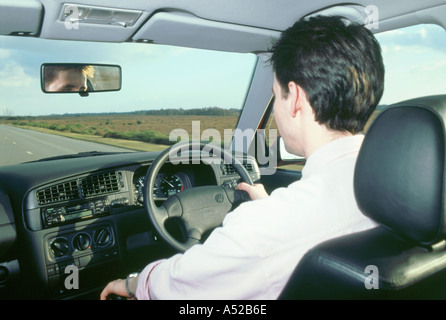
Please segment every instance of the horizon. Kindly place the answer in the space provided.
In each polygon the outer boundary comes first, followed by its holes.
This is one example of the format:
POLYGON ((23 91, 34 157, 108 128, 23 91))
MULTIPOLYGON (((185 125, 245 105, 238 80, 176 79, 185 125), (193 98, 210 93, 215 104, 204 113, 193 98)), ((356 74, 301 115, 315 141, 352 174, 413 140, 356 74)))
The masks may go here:
MULTIPOLYGON (((160 45, 133 43, 94 43, 71 41, 58 41, 25 37, 0 36, 0 111, 2 115, 15 116, 41 116, 53 114, 56 105, 60 110, 60 114, 102 112, 131 112, 142 110, 207 108, 204 106, 217 106, 223 109, 241 109, 245 100, 257 59, 257 55, 224 52, 160 45), (57 62, 87 63, 117 64, 121 65, 123 74, 122 91, 91 94, 87 97, 81 97, 77 94, 45 94, 41 91, 40 80, 40 67, 42 63, 57 62)), ((446 80, 446 41, 440 41, 446 38, 444 29, 435 25, 418 25, 375 35, 380 42, 386 70, 385 91, 379 105, 386 105, 416 97, 435 94, 444 94, 444 84, 446 80)))
MULTIPOLYGON (((95 112, 73 113, 56 114, 36 115, 0 115, 0 119, 4 118, 8 118, 43 117, 65 117, 84 116, 113 115, 136 115, 139 113, 144 113, 148 112, 147 116, 148 115, 159 116, 170 116, 167 113, 171 113, 172 111, 179 110, 187 111, 187 114, 179 114, 176 116, 208 116, 205 114, 195 114, 193 113, 207 109, 214 108, 218 110, 227 111, 234 113, 241 113, 242 109, 231 108, 209 107, 204 107, 200 108, 193 108, 189 109, 177 108, 173 108, 169 109, 165 108, 155 109, 146 109, 130 111, 100 112, 95 112), (149 114, 153 112, 161 112, 157 114, 149 114), (162 112, 166 112, 167 114, 162 114, 162 112)), ((391 104, 378 104, 375 110, 381 110, 389 106, 391 104)), ((233 115, 212 114, 208 115, 215 116, 231 116, 233 115)))

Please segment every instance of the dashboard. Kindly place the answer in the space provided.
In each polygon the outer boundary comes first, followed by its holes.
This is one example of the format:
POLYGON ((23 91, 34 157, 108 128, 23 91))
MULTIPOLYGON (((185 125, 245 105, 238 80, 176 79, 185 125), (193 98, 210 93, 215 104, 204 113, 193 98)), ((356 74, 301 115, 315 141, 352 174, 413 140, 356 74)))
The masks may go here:
MULTIPOLYGON (((102 286, 108 281, 144 267, 149 262, 173 254, 172 249, 159 240, 144 208, 145 177, 152 161, 156 158, 157 153, 130 153, 74 159, 67 159, 32 163, 0 168, 0 223, 0 265, 0 298, 4 293, 11 297, 11 292, 27 288, 31 298, 65 298, 102 286), (72 267, 79 271, 82 290, 68 290, 65 282, 67 267, 72 267), (9 275, 5 280, 1 278, 2 269, 9 275)), ((157 175, 152 196, 158 205, 170 196, 194 187, 210 185, 223 185, 234 188, 240 178, 231 165, 207 163, 196 164, 165 164, 157 175)), ((253 180, 260 179, 259 169, 254 159, 249 158, 245 165, 253 180)))

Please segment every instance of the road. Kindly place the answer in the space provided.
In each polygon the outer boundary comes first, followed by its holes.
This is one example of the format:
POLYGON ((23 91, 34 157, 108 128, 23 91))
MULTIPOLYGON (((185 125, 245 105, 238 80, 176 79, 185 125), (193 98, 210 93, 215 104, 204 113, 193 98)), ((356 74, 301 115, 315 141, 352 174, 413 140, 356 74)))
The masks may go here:
POLYGON ((75 153, 89 151, 116 152, 127 152, 134 151, 127 149, 91 142, 38 132, 4 125, 0 125, 0 166, 7 165, 36 160, 48 157, 75 153))

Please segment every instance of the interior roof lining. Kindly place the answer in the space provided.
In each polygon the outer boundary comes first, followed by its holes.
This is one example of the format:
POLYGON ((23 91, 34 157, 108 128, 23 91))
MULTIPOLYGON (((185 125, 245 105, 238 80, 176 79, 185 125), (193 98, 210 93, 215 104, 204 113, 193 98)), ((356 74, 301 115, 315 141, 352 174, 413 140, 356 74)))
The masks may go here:
MULTIPOLYGON (((211 21, 214 29, 220 22, 224 30, 228 24, 237 26, 240 39, 244 37, 248 42, 255 28, 259 28, 259 36, 268 32, 273 33, 284 29, 303 16, 318 11, 317 8, 324 8, 336 6, 333 2, 328 0, 316 0, 300 3, 298 7, 294 0, 277 0, 273 2, 269 0, 246 0, 242 2, 238 0, 197 0, 186 2, 179 0, 155 0, 151 1, 135 0, 125 3, 126 8, 122 7, 122 1, 116 0, 84 0, 72 1, 81 5, 90 5, 143 10, 143 14, 134 26, 126 28, 106 25, 83 25, 77 30, 68 30, 59 18, 65 0, 40 0, 43 6, 45 14, 41 28, 40 38, 113 42, 122 42, 139 40, 138 36, 143 29, 147 30, 146 24, 151 23, 151 19, 157 11, 183 13, 190 12, 190 16, 197 16, 197 26, 204 30, 206 23, 200 26, 200 21, 211 21), (249 13, 244 13, 249 9, 249 13)), ((422 23, 438 23, 444 27, 446 23, 446 14, 439 15, 437 11, 446 12, 446 0, 426 0, 422 2, 415 0, 395 0, 391 2, 384 0, 375 0, 376 8, 387 7, 379 13, 379 18, 382 23, 379 30, 371 30, 375 32, 381 32, 389 29, 422 23)), ((218 48, 219 50, 246 51, 241 44, 239 49, 236 43, 229 41, 218 48)), ((196 38, 193 47, 214 48, 206 42, 198 43, 196 38)), ((346 4, 354 6, 358 5, 367 6, 370 2, 366 0, 359 0, 354 3, 346 4)), ((175 39, 175 35, 170 35, 169 44, 173 44, 181 38, 175 39)), ((259 44, 258 51, 263 51, 265 45, 259 44)), ((15 3, 11 0, 0 0, 4 2, 15 3)))

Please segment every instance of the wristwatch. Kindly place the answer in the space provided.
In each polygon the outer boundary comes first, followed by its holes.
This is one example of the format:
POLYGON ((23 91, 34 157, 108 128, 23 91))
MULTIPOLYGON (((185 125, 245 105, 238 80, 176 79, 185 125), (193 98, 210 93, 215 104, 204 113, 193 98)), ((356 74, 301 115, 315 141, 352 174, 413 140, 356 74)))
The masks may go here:
POLYGON ((139 277, 139 273, 135 272, 136 273, 132 273, 127 276, 125 284, 127 293, 131 298, 135 298, 136 300, 136 292, 137 282, 135 278, 139 277), (131 280, 134 279, 133 281, 131 280))

